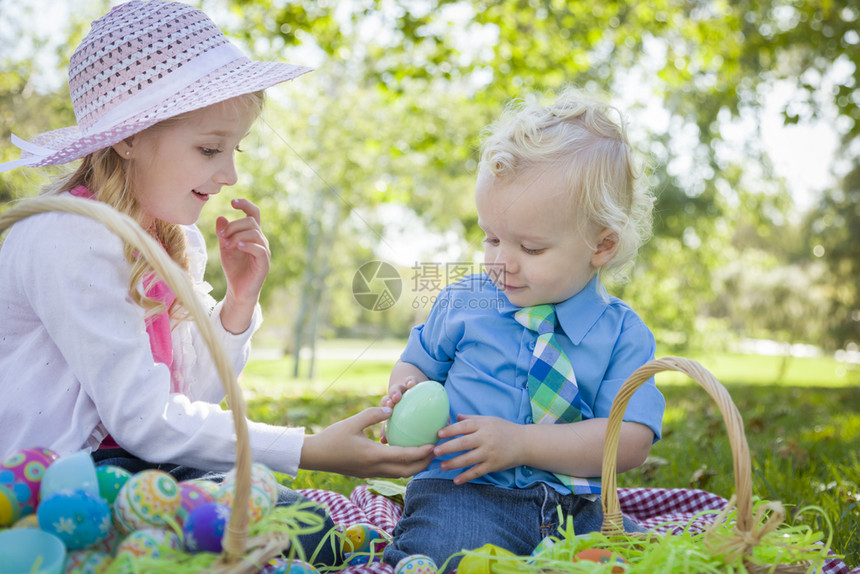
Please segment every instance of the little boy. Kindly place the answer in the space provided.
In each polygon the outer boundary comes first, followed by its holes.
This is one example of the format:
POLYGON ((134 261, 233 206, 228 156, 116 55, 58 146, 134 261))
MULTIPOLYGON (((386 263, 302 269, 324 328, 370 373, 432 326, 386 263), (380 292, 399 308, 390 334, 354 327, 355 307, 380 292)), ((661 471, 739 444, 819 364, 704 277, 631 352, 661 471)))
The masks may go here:
MULTIPOLYGON (((650 233, 652 198, 642 186, 623 127, 609 107, 584 100, 568 89, 550 105, 526 104, 510 109, 493 128, 483 145, 475 193, 479 227, 485 232, 485 271, 448 286, 440 293, 425 323, 412 330, 406 349, 392 371, 385 405, 393 405, 414 382, 430 379, 444 383, 450 400, 451 424, 440 431, 435 461, 408 484, 404 514, 383 557, 390 565, 411 554, 427 554, 440 566, 455 553, 490 543, 527 556, 545 536, 557 533, 559 505, 579 534, 600 529, 603 517, 599 497, 603 445, 609 408, 621 385, 635 369, 654 357, 655 343, 652 333, 627 304, 607 294, 600 278, 608 272, 621 277, 650 233)), ((642 464, 660 433, 665 401, 652 380, 633 395, 622 424, 617 467, 620 473, 642 464)), ((634 522, 624 519, 627 530, 642 530, 634 522)), ((460 560, 452 559, 446 569, 454 569, 460 560)))

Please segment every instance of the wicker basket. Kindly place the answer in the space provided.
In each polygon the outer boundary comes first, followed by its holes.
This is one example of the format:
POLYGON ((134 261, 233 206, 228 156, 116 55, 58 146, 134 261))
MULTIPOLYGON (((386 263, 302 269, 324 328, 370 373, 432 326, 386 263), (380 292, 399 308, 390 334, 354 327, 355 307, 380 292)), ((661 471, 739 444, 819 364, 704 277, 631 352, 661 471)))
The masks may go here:
MULTIPOLYGON (((686 374, 704 388, 715 402, 720 410, 726 426, 733 457, 735 493, 726 509, 717 520, 717 525, 734 506, 737 510, 737 520, 731 532, 730 540, 713 541, 708 536, 713 530, 706 533, 705 543, 713 554, 738 558, 750 556, 753 549, 765 535, 774 530, 784 521, 785 513, 780 503, 769 503, 766 508, 769 513, 767 519, 762 515, 753 516, 751 461, 742 419, 726 388, 708 371, 695 361, 677 357, 665 357, 647 363, 635 371, 622 386, 613 402, 608 421, 604 448, 602 473, 603 487, 602 501, 604 514, 602 533, 608 536, 624 534, 617 489, 616 463, 621 422, 630 399, 635 391, 657 373, 665 371, 676 371, 686 374)), ((744 565, 753 574, 768 572, 779 574, 798 574, 809 570, 811 562, 771 565, 764 567, 750 562, 744 558, 744 565)))
POLYGON ((76 214, 92 218, 100 222, 139 252, 152 266, 156 272, 169 286, 197 324, 214 360, 232 411, 237 440, 236 457, 236 479, 230 519, 225 530, 222 554, 209 572, 258 573, 268 559, 279 555, 289 547, 289 537, 282 532, 272 532, 249 539, 249 503, 252 463, 244 400, 230 362, 223 351, 202 305, 195 295, 186 272, 173 261, 155 239, 148 234, 132 219, 102 202, 52 196, 23 200, 0 214, 0 233, 21 219, 44 212, 57 211, 76 214))

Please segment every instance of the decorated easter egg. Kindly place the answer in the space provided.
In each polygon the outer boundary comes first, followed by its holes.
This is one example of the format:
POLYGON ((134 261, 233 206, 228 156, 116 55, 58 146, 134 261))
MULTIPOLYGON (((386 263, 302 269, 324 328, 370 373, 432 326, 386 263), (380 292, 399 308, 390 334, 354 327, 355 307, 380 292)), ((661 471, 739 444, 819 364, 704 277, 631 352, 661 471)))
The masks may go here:
POLYGON ((88 550, 87 549, 73 551, 68 554, 64 572, 67 574, 101 574, 109 567, 112 559, 108 554, 94 550, 88 550))
POLYGON ((180 526, 184 523, 189 513, 198 506, 205 503, 215 502, 215 496, 198 483, 191 481, 179 482, 180 500, 180 506, 176 517, 180 526))
POLYGON ((118 547, 124 536, 116 527, 115 523, 112 522, 108 534, 101 540, 97 542, 89 548, 109 555, 114 556, 118 547))
POLYGON ((120 489, 114 503, 114 520, 117 527, 123 534, 146 528, 168 528, 167 518, 174 519, 180 507, 180 496, 178 484, 170 474, 158 470, 150 469, 138 473, 130 477, 120 489))
POLYGON ((270 560, 259 573, 262 574, 319 574, 319 571, 311 565, 298 559, 289 560, 282 557, 270 560))
POLYGON ((85 490, 62 490, 42 500, 37 511, 40 528, 55 535, 62 540, 68 550, 77 550, 90 546, 107 536, 111 525, 111 515, 109 506, 104 499, 85 490))
POLYGON ((37 514, 29 514, 18 519, 10 528, 32 528, 39 529, 40 527, 38 522, 38 518, 37 514))
POLYGON ((587 561, 601 563, 609 563, 616 562, 620 565, 612 567, 612 574, 619 574, 625 571, 623 564, 627 562, 622 558, 605 549, 595 548, 590 548, 577 553, 574 557, 574 561, 587 561))
POLYGON ((188 515, 183 526, 183 532, 186 550, 193 553, 202 552, 220 553, 222 549, 222 538, 231 513, 230 506, 217 502, 203 504, 193 509, 188 515))
POLYGON ((213 500, 217 500, 217 497, 221 487, 221 484, 210 480, 202 479, 194 479, 187 482, 201 488, 207 492, 212 496, 213 500))
POLYGON ((367 564, 371 562, 381 562, 381 556, 371 556, 370 554, 361 552, 347 552, 344 556, 344 564, 347 566, 353 566, 367 564))
POLYGON ((21 510, 20 515, 24 516, 34 513, 39 501, 39 495, 42 479, 46 470, 60 456, 51 449, 37 447, 18 450, 7 456, 0 467, 0 484, 15 484, 16 486, 13 490, 17 490, 17 484, 23 484, 29 491, 29 496, 24 496, 20 491, 16 494, 21 510))
POLYGON ((344 536, 342 542, 343 553, 356 552, 381 554, 383 550, 391 541, 391 536, 386 532, 380 528, 370 523, 360 523, 349 526, 344 532, 344 536))
POLYGON ((449 400, 444 387, 436 381, 424 381, 407 390, 398 403, 394 405, 390 418, 385 422, 385 432, 388 443, 395 446, 418 446, 426 444, 434 444, 438 442, 437 432, 448 424, 449 416, 449 400))
POLYGON ((91 457, 87 452, 79 451, 71 454, 60 457, 47 467, 42 478, 40 489, 40 499, 44 500, 53 494, 62 490, 83 490, 99 497, 99 488, 95 466, 91 457))
POLYGON ((531 556, 535 557, 540 555, 548 550, 554 546, 558 541, 556 537, 548 536, 543 538, 531 553, 531 556))
POLYGON ((125 469, 117 466, 109 465, 96 467, 97 482, 99 487, 99 494, 112 506, 119 492, 122 487, 133 474, 125 469))
POLYGON ((514 557, 515 555, 508 550, 492 544, 487 544, 474 551, 474 555, 468 554, 463 557, 457 569, 458 574, 491 574, 496 563, 507 557, 514 557))
POLYGON ((434 561, 426 555, 416 554, 404 558, 399 561, 395 567, 394 574, 437 574, 438 569, 434 561))
POLYGON ((171 531, 151 528, 146 528, 130 533, 117 547, 116 556, 117 560, 149 557, 150 558, 163 558, 168 550, 181 550, 181 543, 178 536, 171 531))
MULTIPOLYGON (((272 472, 264 465, 260 463, 253 463, 251 470, 251 485, 249 495, 249 507, 250 519, 252 523, 259 521, 275 508, 278 498, 278 483, 272 472)), ((217 495, 216 500, 232 508, 232 502, 236 484, 236 477, 235 468, 226 474, 217 495)))
POLYGON ((0 526, 7 526, 12 524, 18 520, 21 516, 21 504, 18 499, 18 494, 22 494, 26 497, 25 502, 30 498, 30 490, 23 484, 19 485, 8 483, 4 484, 0 483, 0 526), (18 486, 17 490, 16 494, 16 486, 18 486))

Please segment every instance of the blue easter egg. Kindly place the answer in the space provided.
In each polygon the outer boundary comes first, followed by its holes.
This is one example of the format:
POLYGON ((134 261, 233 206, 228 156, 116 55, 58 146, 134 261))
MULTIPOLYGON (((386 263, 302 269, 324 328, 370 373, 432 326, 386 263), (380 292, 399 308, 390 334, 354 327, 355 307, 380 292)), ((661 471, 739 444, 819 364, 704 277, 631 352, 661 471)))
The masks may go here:
POLYGON ((40 528, 60 538, 69 550, 78 550, 94 544, 107 536, 111 526, 111 512, 108 503, 102 498, 84 490, 60 490, 41 502, 37 511, 40 528))
POLYGON ((7 573, 27 573, 52 574, 62 572, 67 552, 63 543, 57 536, 39 529, 11 529, 0 531, 0 572, 7 573))
POLYGON ((372 562, 381 562, 381 555, 371 557, 370 553, 358 552, 353 553, 346 553, 344 559, 344 563, 348 566, 363 565, 372 562))
POLYGON ((99 497, 99 488, 95 465, 90 455, 82 450, 63 456, 54 461, 46 468, 42 477, 40 488, 40 496, 43 500, 62 490, 83 490, 99 497))
POLYGON ((319 574, 319 571, 311 565, 298 559, 289 560, 281 557, 270 560, 261 571, 260 574, 292 574, 319 574))
POLYGON ((196 507, 187 515, 183 528, 186 549, 191 553, 204 552, 220 553, 222 549, 222 539, 231 511, 227 505, 216 502, 210 502, 196 507))

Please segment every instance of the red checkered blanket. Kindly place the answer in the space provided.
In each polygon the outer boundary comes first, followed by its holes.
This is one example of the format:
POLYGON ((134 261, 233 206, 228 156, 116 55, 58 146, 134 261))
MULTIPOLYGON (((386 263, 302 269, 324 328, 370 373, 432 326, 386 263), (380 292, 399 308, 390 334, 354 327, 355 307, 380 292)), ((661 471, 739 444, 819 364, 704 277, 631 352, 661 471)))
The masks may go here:
MULTIPOLYGON (((726 499, 707 491, 688 489, 618 488, 618 496, 622 512, 648 529, 661 533, 677 533, 692 520, 691 529, 700 531, 713 521, 714 515, 695 516, 703 511, 723 509, 727 504, 726 499)), ((358 486, 348 498, 332 491, 306 489, 300 491, 303 495, 328 507, 335 524, 346 526, 359 523, 371 523, 391 533, 402 513, 402 507, 382 496, 371 493, 366 486, 358 486)), ((348 574, 393 574, 393 568, 380 562, 349 567, 342 572, 348 574)), ((842 560, 832 559, 825 562, 821 574, 860 574, 860 566, 851 570, 842 560)))

